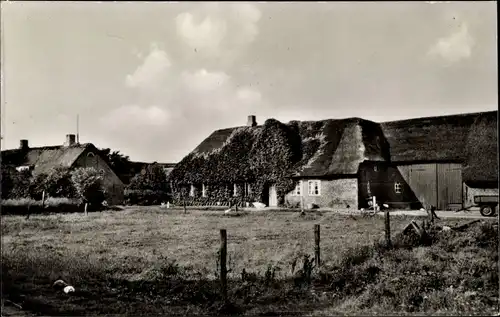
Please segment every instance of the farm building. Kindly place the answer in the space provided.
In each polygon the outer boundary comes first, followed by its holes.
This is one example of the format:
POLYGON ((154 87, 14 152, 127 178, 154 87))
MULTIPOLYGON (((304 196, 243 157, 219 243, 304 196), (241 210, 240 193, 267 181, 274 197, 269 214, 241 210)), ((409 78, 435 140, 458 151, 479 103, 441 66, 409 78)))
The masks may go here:
POLYGON ((176 166, 170 175, 175 198, 198 204, 262 202, 269 206, 294 206, 315 204, 320 207, 343 208, 367 208, 370 196, 376 196, 378 202, 388 204, 393 207, 416 208, 433 205, 440 209, 458 209, 471 204, 474 195, 485 193, 498 193, 497 136, 497 111, 379 123, 358 118, 334 119, 315 121, 292 121, 286 124, 270 118, 262 125, 257 124, 254 116, 249 116, 247 126, 218 130, 214 132, 176 166))
POLYGON ((99 171, 103 177, 107 202, 113 204, 119 204, 123 202, 124 184, 110 167, 99 154, 99 150, 94 145, 90 143, 81 144, 76 142, 74 133, 66 135, 66 142, 62 145, 38 147, 29 147, 28 140, 21 140, 19 149, 15 149, 2 151, 2 165, 7 166, 14 166, 17 170, 27 169, 31 170, 35 173, 41 173, 46 172, 53 168, 58 167, 76 168, 81 167, 93 167, 99 171))

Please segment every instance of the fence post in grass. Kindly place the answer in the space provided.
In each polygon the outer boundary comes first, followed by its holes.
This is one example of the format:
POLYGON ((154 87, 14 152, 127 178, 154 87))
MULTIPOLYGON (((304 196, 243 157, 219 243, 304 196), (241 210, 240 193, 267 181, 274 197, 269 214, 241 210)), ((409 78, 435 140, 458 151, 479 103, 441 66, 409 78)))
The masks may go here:
POLYGON ((43 191, 42 194, 42 210, 44 207, 45 195, 45 191, 43 191))
POLYGON ((220 252, 220 271, 221 287, 222 297, 225 304, 227 301, 227 269, 226 265, 227 251, 227 233, 225 229, 221 229, 220 232, 221 241, 220 252))
POLYGON ((84 206, 84 211, 86 217, 88 214, 87 207, 88 209, 88 203, 86 202, 84 206))
POLYGON ((321 225, 317 224, 314 226, 315 242, 315 263, 317 268, 319 268, 321 264, 320 257, 320 226, 321 225))
POLYGON ((187 211, 186 205, 186 201, 184 198, 183 201, 183 207, 184 215, 187 211))
POLYGON ((385 212, 385 236, 387 248, 392 246, 391 240, 390 225, 390 221, 389 210, 386 209, 385 212))

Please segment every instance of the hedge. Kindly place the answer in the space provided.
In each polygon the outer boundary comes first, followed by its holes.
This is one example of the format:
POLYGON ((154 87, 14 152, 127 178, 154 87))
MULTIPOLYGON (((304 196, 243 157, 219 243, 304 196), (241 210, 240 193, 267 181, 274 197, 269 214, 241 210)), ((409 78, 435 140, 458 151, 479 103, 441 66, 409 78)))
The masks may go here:
POLYGON ((126 189, 124 193, 125 203, 127 205, 140 205, 144 206, 153 205, 159 205, 163 202, 166 202, 170 200, 170 196, 167 192, 163 191, 145 190, 136 190, 126 189))
MULTIPOLYGON (((48 198, 43 205, 41 200, 35 200, 27 198, 23 198, 21 199, 14 199, 2 200, 1 204, 2 214, 19 215, 49 213, 61 213, 84 212, 84 205, 81 200, 62 198, 48 198)), ((100 206, 95 206, 89 205, 87 209, 89 211, 93 211, 100 210, 100 206)))

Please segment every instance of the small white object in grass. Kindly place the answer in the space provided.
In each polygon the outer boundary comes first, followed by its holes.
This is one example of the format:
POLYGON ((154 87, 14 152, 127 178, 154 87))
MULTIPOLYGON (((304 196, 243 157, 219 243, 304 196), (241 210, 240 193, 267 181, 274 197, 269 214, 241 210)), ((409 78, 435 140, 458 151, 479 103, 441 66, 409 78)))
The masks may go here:
POLYGON ((420 211, 427 211, 423 208, 421 208, 420 211))
POLYGON ((160 208, 165 208, 165 204, 166 203, 162 202, 160 208))
POLYGON ((228 208, 225 212, 225 214, 229 214, 231 211, 231 207, 229 210, 228 208))
POLYGON ((389 208, 389 205, 387 204, 383 204, 383 207, 388 208, 389 208))
POLYGON ((168 209, 170 208, 170 204, 168 201, 166 207, 168 209))
POLYGON ((70 286, 66 286, 63 290, 66 294, 73 292, 75 292, 75 291, 74 287, 70 286))
POLYGON ((68 286, 68 284, 62 280, 60 279, 58 280, 56 280, 53 285, 54 287, 58 286, 56 287, 64 287, 68 286))
POLYGON ((447 231, 451 230, 451 228, 447 226, 443 226, 442 229, 442 231, 447 231))

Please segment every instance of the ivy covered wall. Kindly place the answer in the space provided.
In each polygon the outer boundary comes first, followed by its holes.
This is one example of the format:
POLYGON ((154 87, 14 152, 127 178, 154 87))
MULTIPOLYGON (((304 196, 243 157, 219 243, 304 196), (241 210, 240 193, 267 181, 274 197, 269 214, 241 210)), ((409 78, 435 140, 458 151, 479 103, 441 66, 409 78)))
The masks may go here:
MULTIPOLYGON (((268 185, 275 183, 279 205, 283 205, 286 194, 295 188, 295 182, 290 178, 298 168, 307 164, 323 145, 324 138, 321 134, 325 123, 321 121, 317 122, 301 122, 293 121, 287 124, 282 123, 274 119, 269 119, 261 126, 235 128, 223 145, 208 152, 201 153, 194 151, 177 164, 169 177, 173 187, 174 201, 179 202, 185 200, 190 204, 206 204, 211 205, 219 202, 227 204, 227 202, 244 204, 246 202, 262 201, 268 185), (190 197, 190 189, 192 184, 199 189, 195 191, 195 197, 190 197), (200 188, 202 183, 206 185, 206 197, 202 197, 200 188), (245 193, 245 183, 251 185, 251 193, 245 193), (234 183, 238 186, 237 195, 233 195, 234 183)), ((203 142, 210 142, 209 138, 203 142)))

